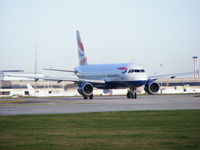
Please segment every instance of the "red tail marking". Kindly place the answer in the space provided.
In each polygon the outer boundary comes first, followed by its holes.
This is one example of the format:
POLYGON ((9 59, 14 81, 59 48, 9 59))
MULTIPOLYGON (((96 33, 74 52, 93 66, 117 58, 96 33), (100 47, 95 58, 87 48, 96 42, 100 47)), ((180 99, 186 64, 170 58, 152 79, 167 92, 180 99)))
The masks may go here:
POLYGON ((83 45, 79 40, 78 43, 79 47, 83 52, 84 50, 84 49, 83 45))

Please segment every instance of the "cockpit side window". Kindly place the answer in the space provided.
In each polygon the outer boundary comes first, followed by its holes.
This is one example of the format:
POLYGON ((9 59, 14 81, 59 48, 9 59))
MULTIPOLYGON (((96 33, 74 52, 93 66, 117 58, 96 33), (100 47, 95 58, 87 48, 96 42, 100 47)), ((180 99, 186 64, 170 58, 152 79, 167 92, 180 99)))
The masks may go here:
POLYGON ((127 72, 130 73, 132 73, 136 70, 132 69, 131 69, 127 72))

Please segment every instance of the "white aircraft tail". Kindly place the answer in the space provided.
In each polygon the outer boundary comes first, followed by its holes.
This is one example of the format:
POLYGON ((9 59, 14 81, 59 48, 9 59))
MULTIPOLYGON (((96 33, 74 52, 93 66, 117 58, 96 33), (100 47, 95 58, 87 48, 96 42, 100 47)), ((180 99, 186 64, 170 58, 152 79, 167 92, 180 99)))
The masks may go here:
POLYGON ((0 72, 0 80, 3 80, 4 78, 4 74, 1 70, 0 72))
POLYGON ((33 86, 31 84, 27 84, 27 89, 30 90, 34 90, 33 86))
POLYGON ((79 31, 76 31, 77 40, 78 50, 79 61, 79 65, 84 66, 82 65, 87 65, 88 64, 87 61, 87 57, 85 56, 85 52, 83 44, 80 37, 79 31))

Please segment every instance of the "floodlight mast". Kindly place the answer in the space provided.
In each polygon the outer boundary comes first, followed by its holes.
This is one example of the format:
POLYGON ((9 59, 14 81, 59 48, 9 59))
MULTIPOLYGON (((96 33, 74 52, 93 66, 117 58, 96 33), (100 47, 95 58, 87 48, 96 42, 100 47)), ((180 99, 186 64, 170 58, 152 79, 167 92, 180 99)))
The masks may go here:
POLYGON ((194 74, 193 72, 193 78, 198 78, 199 72, 198 60, 198 56, 194 56, 192 57, 193 59, 193 70, 194 74))

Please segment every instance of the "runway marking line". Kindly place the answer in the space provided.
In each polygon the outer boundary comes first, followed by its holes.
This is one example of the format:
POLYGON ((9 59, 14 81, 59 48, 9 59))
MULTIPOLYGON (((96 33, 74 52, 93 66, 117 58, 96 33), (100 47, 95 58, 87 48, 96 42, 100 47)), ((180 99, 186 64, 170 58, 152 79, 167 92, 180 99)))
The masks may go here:
POLYGON ((25 101, 18 103, 14 102, 10 103, 12 102, 8 103, 7 102, 3 103, 0 103, 0 106, 28 106, 43 105, 69 105, 84 104, 94 104, 92 103, 24 103, 25 101), (1 105, 2 104, 4 105, 1 105))
POLYGON ((0 104, 9 103, 23 103, 27 101, 22 100, 7 100, 9 101, 3 100, 5 101, 0 101, 0 104))

